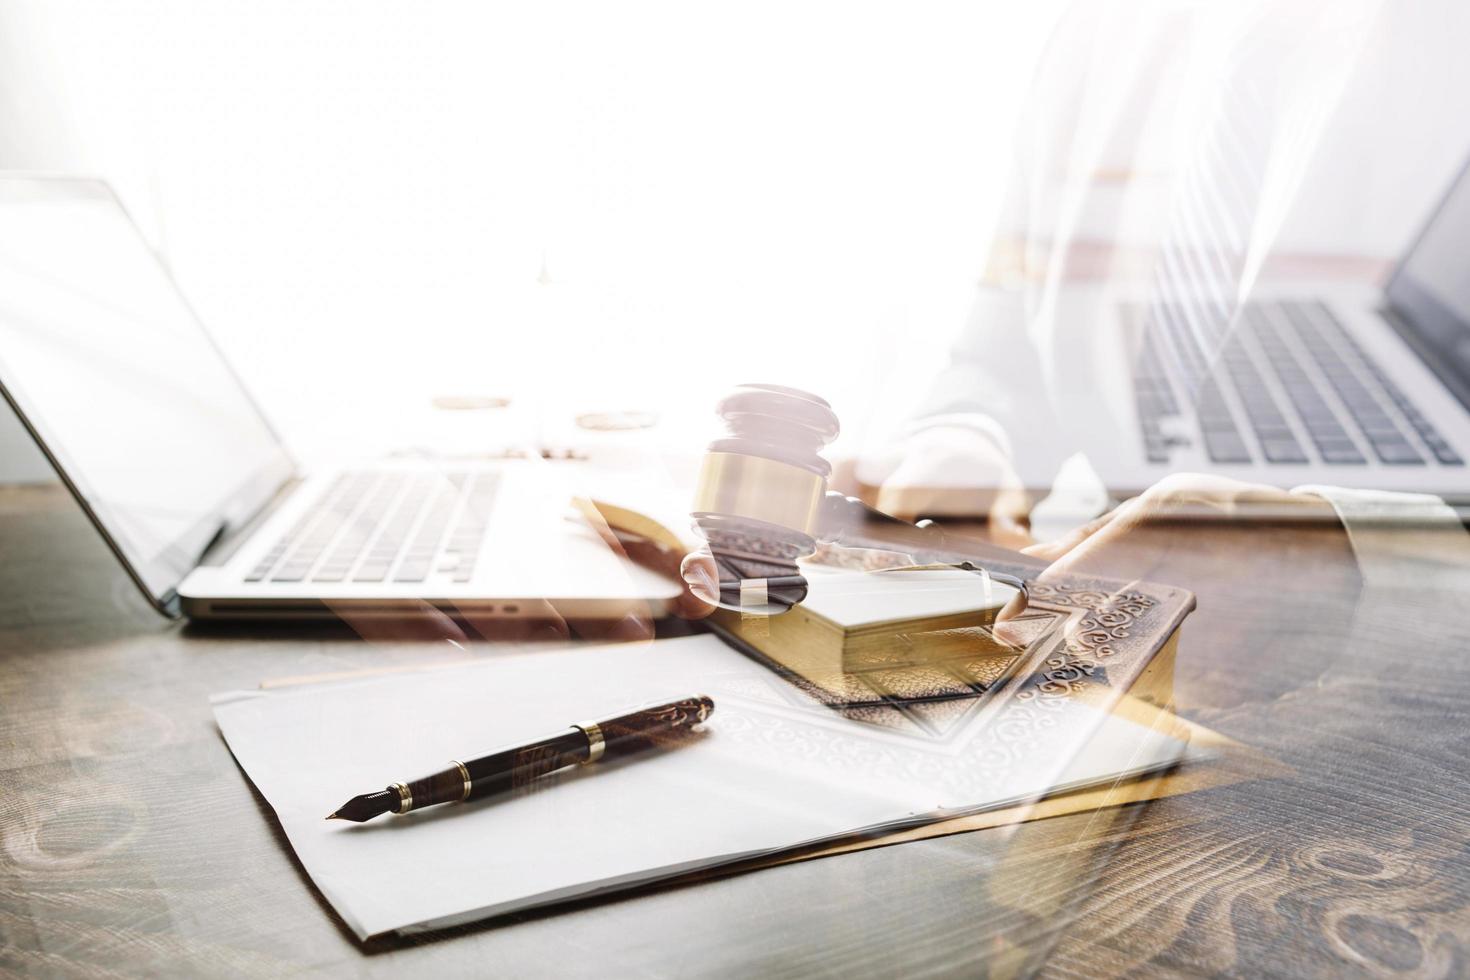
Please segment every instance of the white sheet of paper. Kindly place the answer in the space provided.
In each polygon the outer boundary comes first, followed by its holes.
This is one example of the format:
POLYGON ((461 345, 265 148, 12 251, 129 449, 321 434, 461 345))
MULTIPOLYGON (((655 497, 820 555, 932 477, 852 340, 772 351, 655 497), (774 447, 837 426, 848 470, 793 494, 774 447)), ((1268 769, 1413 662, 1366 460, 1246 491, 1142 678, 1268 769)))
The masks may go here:
POLYGON ((1075 728, 1083 751, 1052 766, 986 767, 992 734, 982 712, 940 736, 889 730, 849 720, 802 697, 793 687, 709 635, 641 644, 507 655, 472 665, 285 690, 232 692, 212 698, 219 726, 237 760, 273 808, 305 869, 357 936, 428 930, 614 889, 858 831, 930 819, 937 810, 962 812, 1004 806, 1052 792, 1167 767, 1180 759, 1185 743, 1078 704, 1065 705, 1054 721, 1075 728), (348 798, 494 750, 642 705, 700 693, 711 695, 717 706, 702 735, 677 748, 555 774, 514 795, 351 824, 323 818, 348 798))
POLYGON ((834 570, 817 564, 803 564, 810 588, 802 606, 848 629, 900 620, 912 620, 1000 609, 1016 595, 1016 589, 976 572, 953 568, 918 571, 871 571, 834 570))

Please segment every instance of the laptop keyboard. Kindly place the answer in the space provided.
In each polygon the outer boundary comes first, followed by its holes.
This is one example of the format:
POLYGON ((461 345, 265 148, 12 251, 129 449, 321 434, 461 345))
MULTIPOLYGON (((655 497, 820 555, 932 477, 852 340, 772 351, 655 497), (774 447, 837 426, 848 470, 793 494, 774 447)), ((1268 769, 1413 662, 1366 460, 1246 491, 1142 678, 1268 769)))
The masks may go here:
MULTIPOLYGON (((1322 460, 1331 464, 1358 465, 1366 463, 1366 458, 1337 415, 1292 346, 1273 328, 1264 310, 1253 304, 1245 310, 1245 322, 1279 378, 1290 402, 1322 460)), ((1356 392, 1352 399, 1344 398, 1342 389, 1338 388, 1338 393, 1351 414, 1367 410, 1356 392)), ((1318 357, 1319 334, 1312 332, 1307 335, 1306 347, 1312 360, 1318 357)), ((1289 319, 1295 319, 1295 310, 1281 310, 1289 319)), ((1304 453, 1299 462, 1306 462, 1304 453)))
MULTIPOLYGON (((1207 456, 1217 464, 1305 465, 1317 461, 1332 465, 1363 466, 1371 460, 1394 466, 1463 465, 1463 461, 1403 390, 1396 385, 1320 302, 1261 302, 1246 304, 1216 367, 1203 378, 1194 411, 1207 456)), ((1165 311, 1149 321, 1134 372, 1135 395, 1146 456, 1150 462, 1168 463, 1170 449, 1186 440, 1169 432, 1171 419, 1183 414, 1158 352, 1162 332, 1183 321, 1165 311)), ((1191 342, 1186 331, 1172 331, 1166 342, 1188 347, 1191 342)))
POLYGON ((499 483, 495 472, 429 474, 400 471, 354 471, 341 474, 311 508, 300 517, 245 576, 246 582, 421 583, 440 572, 461 583, 471 580, 499 483))

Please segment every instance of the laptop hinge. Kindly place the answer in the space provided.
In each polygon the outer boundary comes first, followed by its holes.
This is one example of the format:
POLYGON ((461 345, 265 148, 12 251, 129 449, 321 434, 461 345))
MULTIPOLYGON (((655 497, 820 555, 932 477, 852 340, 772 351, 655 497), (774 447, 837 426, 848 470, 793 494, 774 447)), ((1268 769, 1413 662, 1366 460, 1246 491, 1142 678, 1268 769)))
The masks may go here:
POLYGON ((292 477, 282 484, 277 490, 248 520, 234 528, 230 528, 205 550, 197 564, 202 567, 218 567, 228 562, 244 542, 278 510, 303 481, 300 477, 292 477))

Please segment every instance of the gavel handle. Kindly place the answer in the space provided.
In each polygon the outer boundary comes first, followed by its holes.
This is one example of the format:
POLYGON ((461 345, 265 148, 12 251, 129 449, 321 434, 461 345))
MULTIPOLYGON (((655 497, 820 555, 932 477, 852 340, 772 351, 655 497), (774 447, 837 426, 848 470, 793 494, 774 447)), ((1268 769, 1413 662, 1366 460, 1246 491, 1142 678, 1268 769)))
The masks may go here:
POLYGON ((822 503, 815 536, 820 540, 846 547, 869 547, 875 542, 891 543, 914 549, 959 553, 981 562, 994 561, 1013 566, 1036 567, 1036 559, 1015 551, 971 538, 957 538, 931 523, 913 524, 872 508, 858 499, 828 490, 822 503))

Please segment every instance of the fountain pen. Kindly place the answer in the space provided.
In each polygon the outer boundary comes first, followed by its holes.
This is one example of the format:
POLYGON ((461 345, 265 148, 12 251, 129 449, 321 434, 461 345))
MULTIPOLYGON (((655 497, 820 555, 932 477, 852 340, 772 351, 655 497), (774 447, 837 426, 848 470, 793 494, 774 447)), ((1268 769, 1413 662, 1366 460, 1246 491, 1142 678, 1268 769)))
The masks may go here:
POLYGON ((325 818, 364 822, 384 813, 405 814, 421 808, 446 803, 469 801, 513 791, 549 774, 575 764, 584 765, 670 744, 707 719, 715 707, 709 696, 699 695, 656 706, 643 708, 606 720, 572 725, 565 731, 464 762, 454 761, 448 768, 417 780, 391 783, 385 790, 354 797, 325 818))

